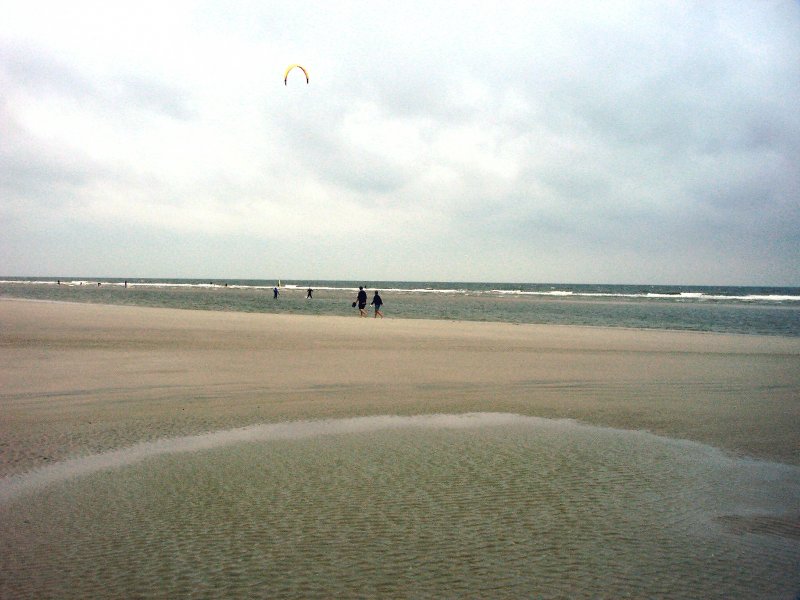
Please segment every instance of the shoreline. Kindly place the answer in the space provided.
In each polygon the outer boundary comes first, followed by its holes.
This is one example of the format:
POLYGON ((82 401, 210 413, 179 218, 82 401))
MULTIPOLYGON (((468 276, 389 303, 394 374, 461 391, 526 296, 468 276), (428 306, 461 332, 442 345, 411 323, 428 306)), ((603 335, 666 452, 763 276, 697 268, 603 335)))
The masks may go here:
MULTIPOLYGON (((148 309, 212 313, 231 313, 253 315, 295 316, 306 318, 339 318, 349 320, 353 318, 359 318, 357 312, 350 315, 314 314, 305 314, 289 312, 258 312, 235 310, 221 310, 202 307, 194 308, 185 308, 162 306, 152 306, 132 304, 121 304, 101 302, 87 302, 44 298, 30 298, 7 296, 0 296, 0 302, 11 302, 99 306, 108 307, 124 307, 148 309)), ((507 321, 458 319, 443 319, 431 317, 412 317, 401 315, 392 315, 389 320, 432 321, 450 323, 475 323, 504 324, 517 326, 554 327, 604 329, 615 330, 619 329, 637 331, 673 331, 689 333, 753 337, 753 336, 794 338, 795 336, 759 334, 747 334, 743 333, 695 330, 683 330, 663 328, 580 324, 552 323, 534 323, 507 321)), ((574 300, 578 302, 604 304, 618 304, 617 300, 604 300, 595 301, 581 300, 574 300)), ((626 301, 625 305, 635 303, 626 301)), ((778 307, 790 310, 790 307, 778 307)), ((373 319, 371 311, 369 317, 373 319)))
MULTIPOLYGON (((404 288, 400 282, 383 282, 401 285, 394 294, 387 291, 386 317, 410 319, 569 325, 658 329, 672 331, 706 331, 800 338, 800 288, 698 288, 694 291, 684 287, 597 285, 563 285, 561 291, 554 291, 551 285, 468 284, 452 289, 433 283, 431 288, 404 288)), ((0 297, 53 300, 97 304, 166 307, 181 309, 259 313, 349 316, 354 293, 349 282, 331 282, 341 285, 316 289, 312 303, 307 301, 305 288, 284 289, 278 299, 272 299, 272 288, 241 286, 231 279, 230 287, 174 280, 163 284, 145 283, 122 289, 123 284, 66 286, 0 283, 0 297)))
MULTIPOLYGON (((431 322, 453 324, 479 324, 518 327, 582 329, 607 331, 656 332, 709 336, 722 336, 748 338, 763 338, 767 340, 787 340, 789 344, 789 351, 800 353, 800 337, 778 333, 749 333, 694 329, 682 329, 662 327, 639 327, 627 325, 601 325, 577 323, 541 323, 521 321, 483 320, 413 316, 391 314, 384 319, 394 321, 431 322)), ((11 302, 104 307, 111 308, 126 308, 219 314, 260 315, 280 317, 296 317, 304 319, 341 319, 347 321, 360 318, 356 312, 350 315, 321 313, 311 314, 292 312, 235 310, 195 307, 151 306, 147 305, 64 300, 44 298, 31 298, 8 296, 0 296, 0 303, 11 302)), ((634 304, 645 304, 641 302, 608 300, 586 300, 576 299, 569 302, 589 304, 629 305, 634 304)), ((374 320, 372 309, 368 304, 368 319, 374 320)), ((793 310, 793 307, 772 307, 777 310, 793 310)))
POLYGON ((146 441, 273 422, 364 416, 500 412, 549 418, 567 418, 591 425, 650 432, 662 436, 705 443, 734 454, 800 465, 800 339, 790 337, 576 325, 547 325, 419 319, 233 312, 11 299, 0 299, 0 378, 5 382, 0 400, 0 476, 23 473, 55 461, 117 449, 146 441))

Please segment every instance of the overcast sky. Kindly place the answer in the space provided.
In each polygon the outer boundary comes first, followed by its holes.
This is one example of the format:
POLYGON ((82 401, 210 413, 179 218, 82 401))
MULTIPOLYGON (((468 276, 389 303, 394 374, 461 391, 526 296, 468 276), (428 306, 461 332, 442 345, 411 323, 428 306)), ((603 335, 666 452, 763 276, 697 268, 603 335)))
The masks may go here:
POLYGON ((0 275, 567 282, 800 285, 800 1, 481 2, 234 2, 0 1, 0 275), (284 69, 293 62, 308 68, 310 85, 296 68, 284 86, 284 69))

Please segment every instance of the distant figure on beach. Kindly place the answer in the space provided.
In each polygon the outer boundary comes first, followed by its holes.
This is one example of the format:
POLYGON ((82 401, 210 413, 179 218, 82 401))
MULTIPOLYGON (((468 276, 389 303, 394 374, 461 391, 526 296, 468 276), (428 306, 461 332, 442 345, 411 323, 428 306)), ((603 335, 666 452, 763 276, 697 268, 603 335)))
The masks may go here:
POLYGON ((367 317, 366 310, 367 296, 366 292, 362 286, 360 286, 356 301, 360 312, 360 317, 367 317))
POLYGON ((278 288, 274 286, 273 291, 273 298, 276 299, 278 298, 279 292, 278 288))
POLYGON ((383 303, 382 299, 379 294, 379 291, 376 290, 373 298, 370 304, 374 306, 374 310, 375 312, 374 316, 376 319, 379 315, 383 319, 383 315, 381 309, 383 303))
POLYGON ((124 282, 124 287, 126 288, 128 287, 128 283, 126 279, 124 282))
POLYGON ((307 299, 311 299, 313 298, 312 293, 313 295, 313 289, 309 288, 308 287, 307 294, 307 299))

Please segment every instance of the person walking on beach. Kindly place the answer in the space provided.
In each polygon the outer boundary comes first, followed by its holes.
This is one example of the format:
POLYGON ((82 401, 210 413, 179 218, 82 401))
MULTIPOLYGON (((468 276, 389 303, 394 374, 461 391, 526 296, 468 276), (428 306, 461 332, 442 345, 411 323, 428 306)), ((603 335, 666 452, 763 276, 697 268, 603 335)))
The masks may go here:
POLYGON ((312 294, 314 289, 308 288, 307 293, 307 299, 311 299, 313 298, 312 294))
POLYGON ((360 286, 356 301, 360 312, 360 317, 367 317, 366 311, 367 295, 363 287, 364 286, 360 286))
POLYGON ((379 294, 379 291, 376 290, 373 298, 370 304, 374 306, 374 310, 375 312, 374 316, 376 319, 379 315, 383 319, 383 315, 381 309, 383 302, 379 294))
POLYGON ((279 292, 278 288, 274 286, 273 291, 273 298, 276 299, 278 298, 279 292))

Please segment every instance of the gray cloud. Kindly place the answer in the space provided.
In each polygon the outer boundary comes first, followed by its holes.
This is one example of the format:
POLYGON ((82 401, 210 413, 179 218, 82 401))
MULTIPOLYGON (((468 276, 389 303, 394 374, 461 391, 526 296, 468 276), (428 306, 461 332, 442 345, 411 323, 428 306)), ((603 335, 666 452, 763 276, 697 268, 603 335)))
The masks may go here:
POLYGON ((54 148, 33 136, 17 123, 4 102, 0 107, 0 192, 6 200, 6 204, 12 200, 31 202, 31 209, 37 204, 60 204, 70 199, 75 190, 98 176, 98 170, 102 171, 101 167, 86 159, 58 148, 54 148))
MULTIPOLYGON (((0 191, 13 201, 18 232, 37 230, 36 204, 72 206, 71 217, 89 223, 95 234, 122 221, 144 234, 152 228, 173 232, 176 246, 189 234, 197 245, 227 235, 269 245, 314 236, 303 251, 282 254, 292 274, 303 278, 312 263, 325 266, 313 276, 347 277, 354 272, 371 277, 659 282, 798 284, 800 161, 800 6, 792 1, 773 2, 509 4, 498 12, 478 4, 436 3, 422 10, 388 3, 344 4, 335 16, 314 2, 264 7, 210 3, 158 13, 144 10, 136 22, 150 44, 135 46, 133 31, 112 14, 102 17, 102 56, 73 19, 60 38, 27 14, 28 29, 0 28, 0 80, 4 89, 0 111, 0 191), (289 62, 307 63, 313 83, 285 87, 279 77, 289 62), (363 257, 352 252, 348 238, 357 231, 366 248, 380 244, 381 256, 363 257)), ((223 277, 234 256, 208 259, 208 274, 223 277)), ((35 274, 37 263, 14 258, 0 269, 35 274)), ((143 271, 157 262, 150 250, 131 248, 143 271)), ((256 260, 238 274, 261 275, 256 260)), ((176 263, 174 275, 199 275, 176 263)))
POLYGON ((183 119, 191 117, 193 113, 189 106, 186 94, 177 87, 154 79, 122 71, 92 77, 49 53, 27 44, 14 44, 0 39, 0 73, 7 89, 16 89, 35 96, 52 95, 79 102, 88 102, 97 110, 109 110, 111 106, 123 111, 135 109, 160 113, 169 117, 183 119))

